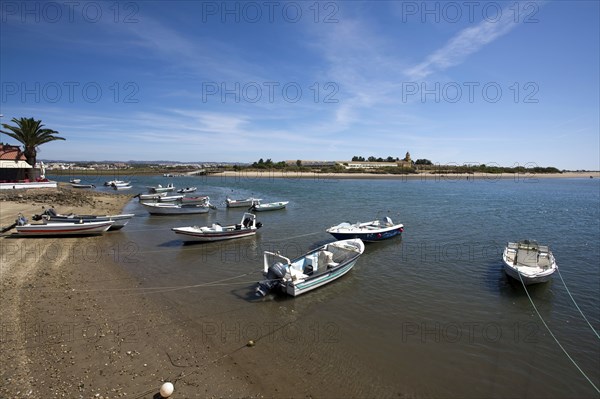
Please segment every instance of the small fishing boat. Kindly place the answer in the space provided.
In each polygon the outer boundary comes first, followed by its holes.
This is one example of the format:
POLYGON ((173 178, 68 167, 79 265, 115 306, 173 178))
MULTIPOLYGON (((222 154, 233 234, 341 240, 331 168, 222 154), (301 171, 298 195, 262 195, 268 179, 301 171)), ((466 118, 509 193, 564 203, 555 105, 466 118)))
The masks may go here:
POLYGON ((117 186, 112 186, 114 190, 127 190, 132 188, 132 186, 130 185, 119 185, 117 186))
POLYGON ((22 215, 18 216, 16 229, 19 236, 57 236, 80 235, 92 235, 101 234, 107 231, 114 223, 114 221, 100 221, 92 222, 70 223, 34 224, 30 224, 22 215))
POLYGON ((290 201, 284 201, 282 202, 267 203, 263 204, 259 203, 252 205, 251 210, 259 212, 266 211, 271 211, 275 210, 284 209, 289 202, 290 201))
POLYGON ((558 268, 554 257, 548 246, 543 246, 532 240, 524 240, 517 242, 509 242, 505 248, 503 255, 504 269, 507 275, 527 285, 549 281, 552 275, 558 268))
POLYGON ((226 201, 227 207, 230 208, 245 207, 247 208, 260 203, 260 199, 252 198, 252 197, 245 199, 236 200, 228 198, 227 196, 226 201))
POLYGON ((54 208, 43 209, 42 214, 34 215, 33 220, 41 220, 45 223, 76 223, 99 222, 114 221, 109 230, 118 230, 124 227, 135 215, 131 214, 105 215, 88 215, 66 214, 60 214, 56 212, 54 208))
POLYGON ((165 187, 164 187, 161 185, 160 184, 155 187, 151 186, 152 187, 148 187, 150 193, 159 193, 170 192, 174 190, 175 188, 172 183, 170 183, 165 187))
POLYGON ((121 184, 126 182, 119 180, 111 180, 113 181, 108 181, 104 182, 104 186, 111 186, 121 184))
POLYGON ((366 242, 373 242, 388 239, 398 235, 401 235, 404 229, 403 224, 394 224, 390 217, 386 217, 381 221, 377 220, 373 221, 353 224, 346 222, 340 224, 329 228, 325 231, 329 233, 339 240, 354 238, 359 238, 366 242))
POLYGON ((180 235, 184 241, 200 241, 204 242, 225 240, 250 236, 255 234, 258 229, 262 227, 262 223, 256 221, 256 215, 249 213, 244 213, 239 224, 226 226, 222 226, 218 223, 214 223, 210 226, 203 227, 195 226, 181 227, 171 228, 175 233, 180 235))
POLYGON ((184 203, 200 203, 205 201, 210 197, 206 196, 202 196, 190 197, 183 196, 183 198, 181 198, 181 202, 184 203))
POLYGON ((166 195, 158 198, 158 202, 163 202, 161 203, 170 202, 174 202, 182 200, 185 197, 182 195, 176 195, 168 196, 166 195))
POLYGON ((130 186, 131 184, 131 182, 117 181, 113 181, 111 184, 112 187, 117 187, 130 186))
POLYGON ((186 204, 164 203, 141 203, 151 215, 171 215, 194 214, 198 214, 207 213, 210 208, 210 204, 206 203, 198 204, 186 204))
POLYGON ((162 197, 166 196, 168 194, 165 192, 161 193, 145 194, 138 194, 137 197, 138 197, 140 201, 147 200, 157 200, 162 197))
POLYGON ((196 191, 197 191, 197 187, 188 187, 184 188, 177 190, 177 193, 192 193, 196 191))
POLYGON ((72 179, 68 182, 72 183, 77 184, 81 183, 81 179, 72 179))
POLYGON ((96 186, 92 184, 83 184, 71 183, 71 186, 74 188, 82 189, 87 188, 95 188, 96 186))
POLYGON ((364 243, 359 239, 350 239, 330 243, 313 250, 293 260, 287 258, 277 253, 264 251, 264 275, 266 279, 259 282, 256 288, 256 295, 265 296, 274 289, 292 296, 297 296, 322 286, 342 276, 352 269, 359 257, 364 251, 364 243))

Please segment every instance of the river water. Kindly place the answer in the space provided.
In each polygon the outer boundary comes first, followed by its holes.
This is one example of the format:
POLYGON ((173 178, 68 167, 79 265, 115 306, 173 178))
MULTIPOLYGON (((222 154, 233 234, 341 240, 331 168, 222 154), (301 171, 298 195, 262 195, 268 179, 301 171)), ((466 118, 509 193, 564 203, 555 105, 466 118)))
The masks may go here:
MULTIPOLYGON (((328 396, 387 397, 597 397, 597 392, 561 349, 537 315, 523 287, 503 273, 501 255, 506 242, 529 238, 551 247, 566 285, 595 330, 600 330, 600 181, 596 179, 485 178, 464 180, 445 177, 432 180, 357 180, 226 177, 134 177, 134 192, 145 191, 145 186, 173 182, 177 187, 196 186, 220 209, 201 216, 151 216, 134 200, 125 209, 138 215, 120 232, 111 237, 120 243, 122 265, 138 279, 141 287, 172 287, 148 292, 171 309, 206 342, 219 342, 225 353, 241 347, 251 338, 258 344, 236 360, 244 367, 263 369, 266 383, 287 384, 287 392, 328 396), (324 230, 341 222, 379 219, 388 216, 406 226, 402 237, 368 245, 352 271, 335 282, 297 298, 273 297, 257 300, 253 295, 256 280, 261 279, 262 250, 278 250, 292 258, 333 239, 324 230), (225 209, 225 196, 234 198, 259 197, 266 202, 291 201, 285 210, 257 214, 263 227, 255 237, 217 243, 184 245, 169 229, 177 226, 239 223, 245 209, 225 209)), ((575 307, 561 278, 556 274, 551 282, 527 287, 533 301, 551 332, 594 385, 600 386, 600 341, 575 307)))

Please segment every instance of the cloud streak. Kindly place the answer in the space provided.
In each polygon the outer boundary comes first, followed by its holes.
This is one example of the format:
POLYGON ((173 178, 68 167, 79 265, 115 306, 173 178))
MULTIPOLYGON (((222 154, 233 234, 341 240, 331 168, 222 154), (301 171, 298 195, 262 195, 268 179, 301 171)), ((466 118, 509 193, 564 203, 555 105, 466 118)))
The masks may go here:
MULTIPOLYGON (((477 52, 489 44, 508 33, 521 24, 518 18, 515 22, 515 12, 506 7, 502 11, 498 19, 494 20, 485 19, 476 26, 465 28, 452 38, 441 48, 435 51, 431 54, 422 62, 406 70, 405 73, 411 80, 421 80, 426 78, 434 73, 463 63, 468 56, 477 52)), ((524 5, 519 3, 519 10, 522 15, 524 5)))

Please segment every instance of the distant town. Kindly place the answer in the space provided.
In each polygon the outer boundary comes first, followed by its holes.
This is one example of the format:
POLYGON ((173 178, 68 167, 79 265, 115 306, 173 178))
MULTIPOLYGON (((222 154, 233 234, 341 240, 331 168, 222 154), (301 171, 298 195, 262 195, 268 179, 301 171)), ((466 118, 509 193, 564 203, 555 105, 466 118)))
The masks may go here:
POLYGON ((211 174, 226 171, 257 170, 275 170, 298 171, 320 173, 362 173, 383 174, 450 173, 519 173, 523 172, 536 173, 563 173, 555 167, 541 167, 531 163, 507 167, 494 164, 436 164, 427 159, 421 159, 413 160, 409 152, 402 158, 389 156, 385 158, 372 156, 368 157, 355 156, 350 160, 339 160, 335 161, 321 160, 305 160, 301 159, 293 160, 275 161, 262 158, 252 163, 232 162, 187 162, 165 161, 131 161, 73 162, 50 160, 43 161, 46 169, 49 173, 62 174, 68 174, 77 171, 93 171, 106 174, 123 172, 127 170, 135 169, 136 173, 147 174, 163 173, 202 174, 211 174))

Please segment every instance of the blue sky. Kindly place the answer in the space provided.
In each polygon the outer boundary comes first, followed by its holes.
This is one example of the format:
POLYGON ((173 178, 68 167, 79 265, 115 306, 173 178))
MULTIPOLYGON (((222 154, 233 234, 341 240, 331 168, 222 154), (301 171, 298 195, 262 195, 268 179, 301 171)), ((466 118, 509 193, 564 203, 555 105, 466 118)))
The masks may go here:
MULTIPOLYGON (((14 117, 35 117, 68 139, 41 146, 41 159, 97 160, 255 161, 260 158, 342 160, 355 156, 403 156, 409 150, 413 159, 426 158, 436 163, 556 166, 561 169, 600 169, 599 1, 500 2, 302 1, 215 2, 169 1, 48 3, 3 1, 0 39, 1 121, 6 124, 14 117)), ((0 141, 13 142, 4 135, 0 141)))

